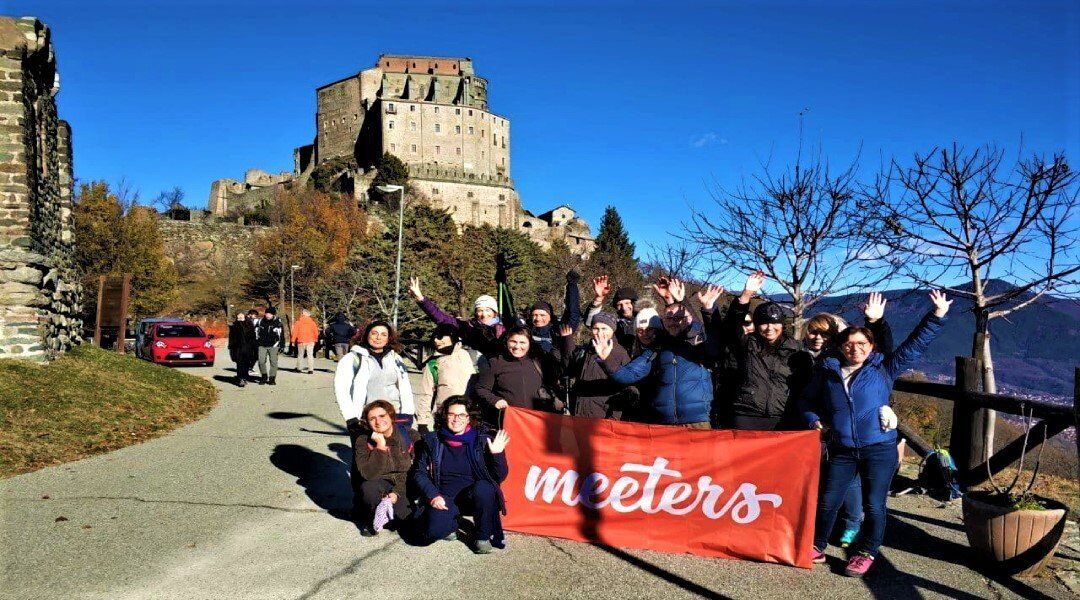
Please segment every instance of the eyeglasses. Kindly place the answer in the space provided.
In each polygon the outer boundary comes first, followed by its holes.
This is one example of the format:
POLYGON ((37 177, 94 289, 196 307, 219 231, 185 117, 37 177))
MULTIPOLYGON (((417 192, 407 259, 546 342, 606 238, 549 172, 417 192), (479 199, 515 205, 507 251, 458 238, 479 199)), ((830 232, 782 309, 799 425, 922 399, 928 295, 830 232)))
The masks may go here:
POLYGON ((448 420, 453 419, 462 420, 466 420, 470 417, 468 413, 448 413, 447 416, 448 420))
POLYGON ((848 342, 844 343, 841 347, 846 350, 851 350, 857 348, 863 349, 871 347, 873 345, 869 342, 865 341, 859 342, 848 342))

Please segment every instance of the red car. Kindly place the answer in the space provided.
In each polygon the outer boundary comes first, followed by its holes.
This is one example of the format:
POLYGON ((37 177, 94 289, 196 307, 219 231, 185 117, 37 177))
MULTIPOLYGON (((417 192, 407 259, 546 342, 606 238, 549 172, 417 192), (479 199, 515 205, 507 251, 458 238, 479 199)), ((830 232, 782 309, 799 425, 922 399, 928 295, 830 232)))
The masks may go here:
POLYGON ((194 323, 184 321, 152 323, 143 340, 139 355, 157 364, 174 365, 187 365, 210 366, 214 364, 216 352, 212 342, 215 336, 206 334, 203 329, 194 323))

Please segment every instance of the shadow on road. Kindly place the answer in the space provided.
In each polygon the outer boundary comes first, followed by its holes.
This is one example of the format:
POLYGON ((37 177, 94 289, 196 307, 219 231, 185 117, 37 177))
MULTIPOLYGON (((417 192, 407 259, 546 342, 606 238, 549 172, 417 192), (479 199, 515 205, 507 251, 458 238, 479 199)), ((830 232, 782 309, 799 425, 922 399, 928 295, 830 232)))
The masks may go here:
POLYGON ((296 482, 316 505, 325 510, 332 516, 342 520, 351 521, 352 491, 348 475, 351 450, 346 444, 332 443, 327 447, 335 456, 328 456, 305 447, 293 444, 280 444, 275 447, 270 457, 270 462, 279 469, 296 477, 296 482))

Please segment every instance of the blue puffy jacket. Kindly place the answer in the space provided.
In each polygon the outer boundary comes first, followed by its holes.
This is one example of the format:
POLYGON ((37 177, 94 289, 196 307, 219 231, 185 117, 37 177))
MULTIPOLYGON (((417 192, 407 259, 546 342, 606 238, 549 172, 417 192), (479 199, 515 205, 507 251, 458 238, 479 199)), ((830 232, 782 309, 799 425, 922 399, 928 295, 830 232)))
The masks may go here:
POLYGON ((800 398, 799 406, 808 427, 819 421, 831 427, 836 440, 844 447, 859 448, 882 442, 896 442, 896 430, 882 431, 879 419, 879 408, 888 405, 893 383, 898 376, 913 366, 939 332, 944 320, 931 312, 916 327, 909 336, 891 355, 885 356, 878 352, 872 352, 862 367, 854 374, 849 383, 850 393, 845 389, 842 378, 840 361, 834 357, 826 358, 822 366, 818 368, 800 398))
MULTIPOLYGON (((672 340, 668 338, 659 350, 645 349, 641 355, 609 375, 616 382, 625 385, 631 385, 637 383, 651 374, 655 375, 651 387, 643 388, 652 390, 651 397, 642 397, 643 401, 650 406, 662 424, 680 424, 709 422, 713 395, 712 379, 709 371, 703 364, 708 362, 715 350, 708 340, 694 345, 685 340, 672 340)), ((695 322, 693 334, 700 335, 700 326, 695 322)), ((600 363, 607 371, 605 363, 600 363)))

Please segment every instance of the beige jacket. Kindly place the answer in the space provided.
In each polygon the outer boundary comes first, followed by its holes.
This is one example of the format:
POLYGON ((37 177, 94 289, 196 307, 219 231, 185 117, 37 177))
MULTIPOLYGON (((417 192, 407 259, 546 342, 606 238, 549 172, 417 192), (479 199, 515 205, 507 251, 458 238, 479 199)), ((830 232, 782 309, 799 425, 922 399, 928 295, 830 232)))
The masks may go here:
POLYGON ((457 395, 466 395, 472 378, 476 371, 470 355, 459 342, 449 355, 438 354, 425 363, 421 371, 421 388, 417 395, 416 412, 416 424, 432 427, 434 423, 433 415, 447 398, 457 395), (431 362, 435 363, 438 376, 437 383, 432 373, 431 362))

